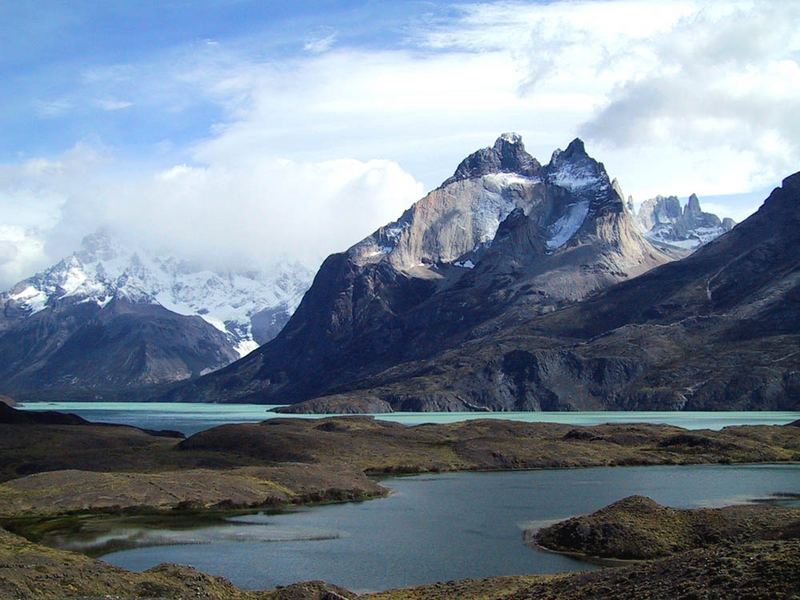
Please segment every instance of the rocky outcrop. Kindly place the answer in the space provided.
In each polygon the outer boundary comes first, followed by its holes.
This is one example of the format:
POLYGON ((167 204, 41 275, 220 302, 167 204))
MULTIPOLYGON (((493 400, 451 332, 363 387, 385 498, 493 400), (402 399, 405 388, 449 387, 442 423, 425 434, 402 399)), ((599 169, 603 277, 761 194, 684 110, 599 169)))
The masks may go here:
POLYGON ((111 597, 140 598, 198 598, 206 600, 256 600, 257 594, 238 589, 225 579, 206 575, 192 568, 173 565, 161 565, 141 573, 133 573, 77 553, 56 550, 32 543, 22 537, 0 529, 0 597, 17 599, 58 600, 68 597, 99 598, 111 597))
POLYGON ((737 224, 730 218, 721 219, 716 215, 702 211, 698 197, 693 193, 684 208, 676 196, 665 197, 659 196, 643 201, 637 214, 637 221, 648 239, 656 245, 686 250, 693 250, 709 242, 732 229, 737 224))
POLYGON ((713 509, 675 509, 662 506, 646 496, 630 496, 589 515, 572 518, 537 531, 526 531, 526 538, 551 550, 605 558, 626 559, 653 559, 725 542, 745 543, 758 540, 800 537, 800 509, 775 507, 766 505, 744 505, 713 509))
POLYGON ((675 427, 652 425, 607 425, 587 427, 490 419, 481 419, 451 424, 429 424, 412 427, 362 416, 347 416, 314 420, 298 418, 275 419, 258 424, 227 425, 200 432, 181 442, 177 447, 189 456, 228 456, 255 464, 272 464, 286 461, 325 465, 340 461, 369 473, 425 472, 434 471, 576 467, 644 464, 699 464, 717 462, 776 462, 792 460, 800 456, 800 432, 794 428, 777 426, 758 429, 747 427, 728 428, 722 431, 689 431, 675 427))
POLYGON ((0 402, 0 424, 12 424, 16 425, 25 424, 58 425, 78 425, 90 423, 77 415, 53 411, 25 411, 16 409, 3 402, 0 402))
MULTIPOLYGON (((399 218, 344 252, 327 258, 294 316, 277 338, 233 366, 167 393, 166 399, 235 402, 293 403, 317 396, 345 393, 361 380, 402 362, 429 356, 481 334, 480 328, 493 319, 545 313, 580 300, 669 260, 642 237, 602 164, 587 155, 583 142, 575 139, 564 151, 556 150, 547 166, 542 166, 526 152, 519 136, 504 133, 493 146, 477 152, 463 162, 449 180, 416 203, 399 218)), ((381 397, 396 407, 398 401, 381 397)))
POLYGON ((295 485, 293 490, 281 482, 291 478, 291 468, 241 467, 223 471, 207 469, 186 469, 153 473, 111 473, 71 470, 38 473, 0 484, 0 515, 44 517, 79 512, 103 513, 122 510, 158 512, 172 510, 209 510, 274 507, 303 502, 361 500, 386 494, 385 490, 362 475, 335 467, 327 469, 327 473, 313 467, 306 467, 304 476, 314 478, 314 491, 307 491, 295 485))
POLYGON ((265 593, 263 600, 354 600, 361 597, 361 596, 338 586, 321 581, 308 581, 294 584, 282 587, 270 593, 265 593))

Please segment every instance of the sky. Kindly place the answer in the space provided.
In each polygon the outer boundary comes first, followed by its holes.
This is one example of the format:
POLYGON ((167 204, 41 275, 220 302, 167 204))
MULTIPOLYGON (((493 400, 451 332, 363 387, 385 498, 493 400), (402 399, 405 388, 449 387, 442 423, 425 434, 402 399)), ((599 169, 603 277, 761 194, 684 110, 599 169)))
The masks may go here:
POLYGON ((800 1, 744 2, 614 0, 527 2, 342 1, 294 2, 263 0, 0 1, 0 290, 76 251, 83 236, 101 227, 140 247, 165 252, 216 268, 253 269, 291 258, 315 267, 328 253, 343 250, 389 221, 451 174, 462 158, 508 131, 520 132, 529 151, 543 162, 577 136, 637 202, 655 195, 699 195, 705 209, 740 220, 747 217, 783 178, 800 168, 800 1))

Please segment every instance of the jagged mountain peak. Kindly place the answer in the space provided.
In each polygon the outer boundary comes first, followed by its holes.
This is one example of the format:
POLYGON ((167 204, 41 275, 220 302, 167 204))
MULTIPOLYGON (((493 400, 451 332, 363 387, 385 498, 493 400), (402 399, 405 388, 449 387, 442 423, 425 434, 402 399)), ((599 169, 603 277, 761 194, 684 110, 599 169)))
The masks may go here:
POLYGON ((492 319, 548 311, 581 299, 669 260, 641 237, 624 205, 618 182, 614 189, 603 165, 588 155, 581 140, 575 140, 544 168, 526 152, 520 136, 504 133, 490 146, 472 154, 459 165, 455 175, 412 205, 398 220, 385 226, 347 250, 327 258, 294 316, 277 338, 243 360, 207 380, 175 392, 175 397, 222 398, 216 395, 223 387, 225 399, 293 400, 326 390, 343 368, 353 378, 396 360, 409 359, 461 340, 492 319))
POLYGON ((540 163, 526 151, 522 138, 519 134, 510 132, 501 134, 496 140, 492 146, 481 149, 471 154, 460 163, 452 176, 443 183, 442 187, 461 180, 474 178, 493 173, 514 173, 522 176, 531 177, 535 176, 541 168, 540 163))
POLYGON ((687 204, 684 209, 684 213, 698 215, 702 214, 700 202, 696 194, 693 193, 689 196, 687 204))
POLYGON ((574 138, 564 150, 558 148, 551 154, 550 165, 555 163, 568 161, 578 159, 590 158, 586 150, 584 142, 579 138, 574 138))
POLYGON ((639 228, 648 240, 665 250, 692 251, 720 236, 733 228, 736 223, 731 218, 720 219, 717 215, 703 211, 698 197, 693 193, 683 207, 677 196, 657 196, 643 201, 636 216, 639 228))
MULTIPOLYGON (((359 265, 387 262, 397 269, 418 275, 433 265, 450 264, 472 268, 477 264, 486 249, 492 245, 502 223, 516 210, 530 220, 538 233, 532 235, 541 239, 535 246, 551 253, 589 238, 602 238, 614 243, 622 236, 635 245, 648 244, 637 238, 635 227, 624 207, 624 195, 618 181, 611 182, 603 165, 587 154, 583 141, 576 137, 564 151, 556 150, 550 163, 543 167, 525 151, 521 136, 514 133, 503 133, 492 146, 472 154, 459 165, 456 174, 415 204, 398 220, 383 227, 348 250, 348 255, 359 265), (598 223, 610 214, 621 215, 613 218, 629 223, 623 226, 598 223)), ((648 255, 647 249, 634 253, 638 256, 648 255)))
MULTIPOLYGON (((568 146, 566 150, 557 149, 553 153, 550 161, 542 170, 544 177, 548 182, 575 192, 592 189, 603 194, 612 184, 603 164, 590 156, 586 151, 583 141, 576 137, 568 146)), ((614 195, 609 195, 608 201, 618 201, 621 207, 624 203, 620 185, 617 181, 614 195)))
POLYGON ((572 140, 562 154, 562 158, 570 158, 580 156, 588 156, 587 151, 586 153, 585 145, 582 139, 577 137, 572 140))
POLYGON ((494 144, 494 148, 499 150, 499 148, 505 143, 516 145, 523 145, 522 136, 515 132, 506 132, 501 134, 497 139, 494 144))
POLYGON ((118 257, 123 251, 121 247, 107 229, 100 229, 95 232, 85 236, 81 241, 81 245, 80 250, 75 253, 82 261, 87 262, 112 260, 118 257))

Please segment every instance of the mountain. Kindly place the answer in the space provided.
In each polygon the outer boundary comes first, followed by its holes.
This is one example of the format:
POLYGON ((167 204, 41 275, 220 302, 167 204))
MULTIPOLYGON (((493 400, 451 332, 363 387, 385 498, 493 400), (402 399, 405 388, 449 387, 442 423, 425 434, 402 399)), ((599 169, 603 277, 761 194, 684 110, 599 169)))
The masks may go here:
POLYGON ((401 217, 345 251, 327 258, 294 315, 276 338, 233 365, 171 391, 168 400, 239 401, 274 403, 295 402, 341 390, 402 362, 421 359, 521 319, 552 312, 670 260, 644 239, 602 164, 587 155, 583 141, 576 139, 563 151, 557 150, 544 167, 526 151, 518 134, 502 134, 492 146, 473 153, 458 166, 453 176, 408 209, 401 217))
POLYGON ((125 247, 107 233, 101 232, 85 238, 79 251, 46 270, 14 286, 8 293, 0 295, 0 354, 5 359, 0 367, 0 389, 18 393, 66 390, 71 394, 108 394, 115 390, 193 378, 226 365, 275 336, 293 312, 310 280, 311 273, 302 265, 284 262, 264 272, 213 272, 170 257, 154 256, 125 247))
MULTIPOLYGON (((663 265, 587 299, 554 312, 513 321, 498 318, 482 329, 484 334, 446 348, 432 357, 397 364, 373 376, 351 383, 338 394, 321 399, 332 405, 385 401, 396 410, 462 410, 477 406, 497 410, 800 410, 800 172, 783 180, 754 215, 686 258, 663 265)), ((316 399, 294 409, 311 410, 316 399)))
POLYGON ((300 263, 287 261, 277 262, 263 271, 219 272, 197 267, 188 261, 153 255, 126 247, 106 232, 100 231, 83 239, 80 250, 47 270, 15 285, 9 293, 0 296, 6 316, 25 318, 68 298, 104 305, 114 298, 124 298, 135 303, 157 304, 179 315, 197 315, 224 333, 239 354, 243 355, 276 336, 299 303, 314 274, 300 263))
POLYGON ((703 212, 698 197, 693 193, 683 208, 677 196, 659 196, 646 200, 642 203, 636 216, 638 222, 648 240, 660 247, 694 250, 731 230, 736 224, 733 219, 727 218, 721 219, 715 214, 703 212))

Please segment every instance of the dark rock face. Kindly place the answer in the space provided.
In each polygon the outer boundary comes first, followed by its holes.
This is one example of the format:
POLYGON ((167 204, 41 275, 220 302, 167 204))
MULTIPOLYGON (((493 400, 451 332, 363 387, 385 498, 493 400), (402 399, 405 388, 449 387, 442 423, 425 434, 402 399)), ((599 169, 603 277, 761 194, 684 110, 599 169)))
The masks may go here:
MULTIPOLYGON (((493 146, 469 157, 446 183, 415 204, 398 219, 344 252, 330 256, 323 264, 302 303, 278 337, 244 359, 216 373, 168 393, 167 399, 236 402, 291 403, 355 388, 360 381, 403 362, 428 357, 471 338, 484 335, 480 328, 494 319, 518 320, 518 314, 538 315, 572 303, 669 260, 641 237, 602 164, 589 157, 581 140, 575 140, 563 151, 555 151, 549 165, 542 167, 526 153, 519 137, 506 133, 493 146)), ((487 399, 467 401, 454 395, 428 398, 406 393, 379 398, 395 407, 437 406, 445 410, 487 406, 487 399)), ((531 398, 530 407, 542 404, 531 398)))
POLYGON ((269 595, 269 600, 355 600, 358 595, 337 586, 320 581, 312 581, 293 584, 279 589, 269 595))
POLYGON ((291 316, 291 309, 286 305, 279 305, 281 306, 267 308, 255 313, 251 318, 251 325, 253 338, 258 344, 262 344, 274 339, 286 324, 291 316))
POLYGON ((0 389, 21 398, 63 397, 88 399, 117 397, 139 387, 200 376, 209 366, 220 367, 231 362, 237 356, 224 334, 198 317, 181 316, 158 305, 131 302, 119 298, 102 307, 92 302, 60 302, 21 321, 0 334, 0 354, 5 359, 0 366, 0 389))
POLYGON ((107 430, 116 428, 117 429, 135 430, 150 436, 181 439, 185 437, 183 433, 167 430, 151 430, 115 424, 97 424, 90 422, 75 414, 52 411, 33 411, 17 410, 0 401, 0 425, 37 425, 41 426, 62 425, 74 425, 104 428, 107 430))

